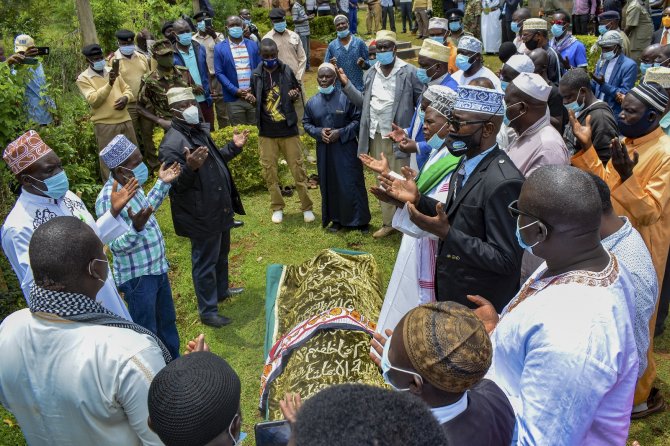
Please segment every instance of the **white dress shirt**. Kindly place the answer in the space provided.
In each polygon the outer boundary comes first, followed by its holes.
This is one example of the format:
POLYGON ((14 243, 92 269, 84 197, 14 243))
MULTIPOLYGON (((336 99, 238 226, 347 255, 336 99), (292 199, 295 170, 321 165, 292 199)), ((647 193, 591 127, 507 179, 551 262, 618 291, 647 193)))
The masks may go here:
POLYGON ((396 57, 394 65, 388 76, 383 75, 381 66, 377 61, 373 68, 377 71, 372 86, 370 105, 370 125, 369 138, 374 139, 375 133, 380 133, 383 137, 391 132, 393 118, 392 114, 393 104, 396 99, 395 97, 397 73, 402 67, 408 64, 396 57))

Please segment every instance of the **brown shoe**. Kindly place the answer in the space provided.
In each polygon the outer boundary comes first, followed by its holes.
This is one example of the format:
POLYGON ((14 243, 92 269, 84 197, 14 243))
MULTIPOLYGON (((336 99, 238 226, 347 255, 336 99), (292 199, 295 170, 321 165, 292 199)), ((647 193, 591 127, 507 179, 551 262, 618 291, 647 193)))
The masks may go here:
POLYGON ((658 388, 652 388, 649 396, 647 402, 648 408, 645 410, 637 412, 633 412, 630 419, 635 420, 644 418, 653 414, 664 410, 666 406, 665 402, 658 388))
POLYGON ((382 226, 380 229, 373 233, 373 238, 382 238, 390 235, 396 230, 392 227, 390 226, 382 226))

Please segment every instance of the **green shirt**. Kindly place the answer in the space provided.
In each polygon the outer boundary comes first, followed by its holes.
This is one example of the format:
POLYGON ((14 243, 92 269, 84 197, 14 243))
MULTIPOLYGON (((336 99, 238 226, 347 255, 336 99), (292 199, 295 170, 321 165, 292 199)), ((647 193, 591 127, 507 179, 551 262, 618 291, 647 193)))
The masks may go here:
POLYGON ((167 92, 170 88, 179 87, 186 87, 193 86, 188 69, 185 67, 175 65, 172 71, 166 73, 162 72, 157 69, 146 75, 142 81, 138 102, 145 107, 149 104, 153 110, 155 115, 162 119, 170 120, 172 117, 171 109, 167 101, 167 92))

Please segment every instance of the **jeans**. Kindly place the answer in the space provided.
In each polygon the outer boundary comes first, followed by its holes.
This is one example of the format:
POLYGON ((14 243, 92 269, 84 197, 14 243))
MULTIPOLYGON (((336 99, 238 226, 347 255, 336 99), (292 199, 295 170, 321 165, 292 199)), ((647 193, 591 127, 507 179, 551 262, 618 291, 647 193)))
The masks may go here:
POLYGON ((402 19, 402 24, 403 32, 407 32, 408 28, 410 31, 412 28, 412 2, 400 2, 399 5, 401 13, 402 19), (406 27, 407 20, 409 23, 409 27, 406 27))
POLYGON ((219 233, 196 239, 191 238, 192 276, 200 317, 217 315, 218 310, 218 298, 226 295, 229 287, 228 274, 228 257, 230 249, 230 229, 219 233))
POLYGON ((382 29, 386 30, 386 28, 387 16, 388 16, 390 23, 390 27, 391 31, 395 32, 396 30, 395 25, 395 21, 394 10, 393 6, 385 6, 387 7, 382 7, 382 29))
POLYGON ((310 36, 308 35, 304 36, 300 35, 301 42, 306 55, 306 69, 310 69, 310 36))
POLYGON ((179 357, 179 337, 176 325, 176 314, 168 275, 164 273, 159 275, 146 275, 134 278, 122 284, 118 288, 124 295, 124 299, 128 305, 128 310, 134 322, 153 332, 163 343, 174 359, 179 357))
POLYGON ((351 33, 353 34, 357 34, 357 18, 358 8, 354 8, 350 7, 348 17, 349 15, 349 23, 350 27, 349 28, 351 33))

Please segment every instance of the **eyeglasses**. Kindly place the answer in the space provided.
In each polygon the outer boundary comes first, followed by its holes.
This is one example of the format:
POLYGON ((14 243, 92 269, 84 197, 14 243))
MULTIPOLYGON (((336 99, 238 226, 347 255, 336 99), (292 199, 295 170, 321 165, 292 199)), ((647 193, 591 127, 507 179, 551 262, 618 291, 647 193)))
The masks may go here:
POLYGON ((536 220, 546 227, 550 229, 550 225, 547 224, 538 217, 529 213, 522 211, 518 208, 518 200, 514 200, 509 204, 507 209, 509 213, 513 218, 518 219, 522 215, 531 219, 536 220))
POLYGON ((451 128, 452 128, 457 132, 459 132, 462 127, 473 124, 484 123, 488 122, 490 120, 482 120, 460 121, 453 119, 448 118, 447 121, 451 128))

